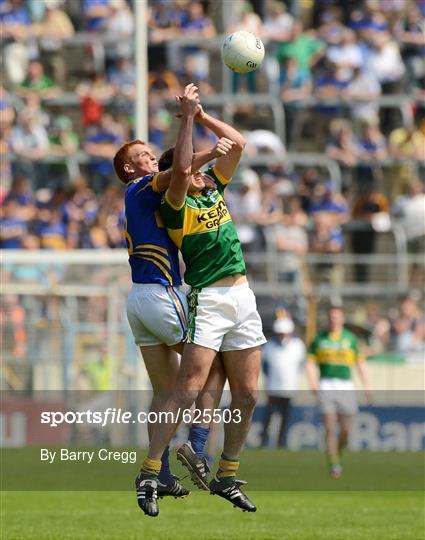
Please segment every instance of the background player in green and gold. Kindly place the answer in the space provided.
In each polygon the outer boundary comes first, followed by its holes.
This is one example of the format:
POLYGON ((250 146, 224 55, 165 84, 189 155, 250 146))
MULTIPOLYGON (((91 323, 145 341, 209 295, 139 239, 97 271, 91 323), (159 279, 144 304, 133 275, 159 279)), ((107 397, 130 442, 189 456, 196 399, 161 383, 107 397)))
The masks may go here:
POLYGON ((367 400, 371 399, 368 374, 365 361, 360 352, 357 337, 344 327, 345 318, 343 309, 341 304, 335 303, 329 307, 328 318, 328 328, 321 332, 315 337, 310 345, 307 366, 307 374, 311 389, 317 397, 320 410, 323 416, 326 436, 326 449, 329 462, 331 476, 338 478, 342 472, 342 467, 340 462, 341 452, 346 446, 352 425, 353 417, 357 411, 357 405, 354 385, 351 370, 352 366, 356 366, 365 389, 367 400))

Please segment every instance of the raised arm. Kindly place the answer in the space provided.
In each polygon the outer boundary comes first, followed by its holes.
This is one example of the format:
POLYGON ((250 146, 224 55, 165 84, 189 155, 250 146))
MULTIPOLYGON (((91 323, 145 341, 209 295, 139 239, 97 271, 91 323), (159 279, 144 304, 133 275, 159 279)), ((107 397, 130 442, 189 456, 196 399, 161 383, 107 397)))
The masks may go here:
POLYGON ((226 123, 217 119, 206 113, 201 108, 200 112, 196 115, 195 120, 206 128, 211 130, 217 137, 224 137, 234 142, 232 149, 224 156, 218 158, 215 166, 218 171, 224 178, 228 179, 232 178, 241 158, 242 152, 244 150, 246 143, 244 136, 237 130, 233 127, 226 123))
POLYGON ((198 152, 193 155, 192 166, 192 173, 197 172, 200 168, 214 159, 223 157, 227 155, 231 151, 235 144, 233 141, 225 137, 221 137, 217 142, 215 146, 209 149, 198 152))
MULTIPOLYGON (((219 139, 213 147, 193 154, 191 169, 192 174, 196 172, 205 165, 211 161, 221 156, 225 155, 230 151, 234 144, 231 140, 223 137, 219 139)), ((172 176, 173 170, 174 169, 170 168, 159 173, 157 177, 157 182, 156 182, 158 191, 164 191, 169 187, 172 176)), ((208 184, 207 187, 216 188, 215 184, 211 179, 211 185, 208 184)), ((206 183, 210 181, 206 181, 206 183)))
POLYGON ((174 206, 179 208, 183 206, 190 182, 193 154, 192 134, 194 117, 200 110, 198 91, 197 87, 191 83, 185 87, 184 95, 179 100, 181 107, 181 121, 176 144, 173 156, 172 175, 169 187, 166 194, 169 202, 174 206))

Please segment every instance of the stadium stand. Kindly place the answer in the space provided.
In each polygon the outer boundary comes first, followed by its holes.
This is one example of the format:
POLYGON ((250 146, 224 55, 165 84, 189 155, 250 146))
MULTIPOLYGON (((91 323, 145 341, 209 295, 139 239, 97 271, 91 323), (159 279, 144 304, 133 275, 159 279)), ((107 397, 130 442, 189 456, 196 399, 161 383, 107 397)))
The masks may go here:
MULTIPOLYGON (((248 145, 243 165, 229 191, 228 202, 237 224, 266 326, 270 326, 277 304, 288 302, 300 326, 305 324, 309 293, 323 299, 337 293, 352 303, 352 323, 370 327, 367 336, 374 354, 389 350, 420 353, 424 341, 423 282, 425 147, 425 51, 423 2, 408 1, 398 10, 387 10, 387 2, 360 1, 353 3, 340 1, 303 3, 258 0, 254 2, 149 2, 149 140, 159 152, 174 141, 173 97, 188 80, 198 83, 205 107, 230 120, 247 135, 248 145), (248 76, 234 76, 220 61, 220 47, 224 34, 236 28, 249 28, 263 38, 267 52, 262 69, 248 76), (405 314, 411 301, 415 306, 415 320, 405 314), (368 310, 372 310, 380 324, 372 327, 368 310)), ((125 0, 83 1, 48 0, 44 2, 0 1, 2 79, 0 88, 1 216, 0 244, 5 254, 2 276, 9 289, 2 308, 1 326, 8 360, 41 359, 44 350, 64 347, 69 358, 74 356, 65 337, 42 335, 48 326, 70 324, 74 337, 94 329, 99 341, 108 329, 120 327, 120 349, 131 350, 123 321, 113 319, 111 308, 123 300, 110 290, 113 279, 125 285, 122 189, 113 174, 110 159, 123 140, 134 136, 134 102, 137 90, 133 37, 135 24, 133 3, 125 0), (109 269, 90 262, 94 248, 102 253, 109 269), (54 263, 51 250, 68 250, 67 256, 54 263), (34 257, 35 250, 46 250, 47 259, 34 257), (26 256, 14 250, 29 250, 26 256), (55 288, 57 296, 47 296, 55 288)), ((214 142, 200 130, 196 135, 198 149, 214 142)), ((25 377, 18 383, 10 371, 7 384, 24 384, 25 377)), ((62 378, 71 384, 70 362, 62 378)), ((109 352, 119 346, 109 341, 109 352)))

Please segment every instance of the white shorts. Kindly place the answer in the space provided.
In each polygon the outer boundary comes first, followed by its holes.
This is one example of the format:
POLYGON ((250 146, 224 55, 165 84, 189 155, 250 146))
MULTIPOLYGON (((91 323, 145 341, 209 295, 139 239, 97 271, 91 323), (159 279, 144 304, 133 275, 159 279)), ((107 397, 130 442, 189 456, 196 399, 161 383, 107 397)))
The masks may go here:
POLYGON ((208 287, 201 289, 193 289, 188 293, 187 298, 189 309, 189 318, 187 334, 185 342, 200 345, 218 351, 242 350, 262 345, 266 342, 262 329, 262 322, 257 309, 255 296, 247 283, 230 287, 208 287))
POLYGON ((157 284, 133 284, 128 296, 127 307, 127 317, 137 345, 142 346, 151 346, 163 343, 171 346, 183 341, 186 332, 187 320, 187 307, 186 296, 179 288, 168 286, 168 287, 157 284))
POLYGON ((358 411, 355 387, 351 380, 347 380, 332 378, 334 379, 321 379, 318 394, 318 405, 322 414, 329 413, 334 413, 346 415, 355 415, 358 411))

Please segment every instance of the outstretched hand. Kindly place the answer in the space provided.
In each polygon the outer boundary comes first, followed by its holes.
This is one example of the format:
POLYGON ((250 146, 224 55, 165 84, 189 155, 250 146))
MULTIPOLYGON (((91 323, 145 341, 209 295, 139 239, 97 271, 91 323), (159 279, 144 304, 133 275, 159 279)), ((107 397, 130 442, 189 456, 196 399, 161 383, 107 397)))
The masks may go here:
POLYGON ((202 108, 200 102, 197 85, 196 87, 192 82, 185 87, 183 96, 176 96, 176 101, 180 106, 180 112, 175 115, 180 118, 184 115, 195 117, 199 113, 202 108))

